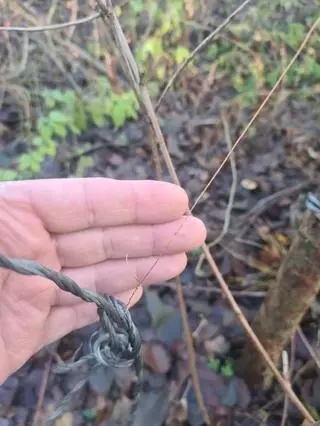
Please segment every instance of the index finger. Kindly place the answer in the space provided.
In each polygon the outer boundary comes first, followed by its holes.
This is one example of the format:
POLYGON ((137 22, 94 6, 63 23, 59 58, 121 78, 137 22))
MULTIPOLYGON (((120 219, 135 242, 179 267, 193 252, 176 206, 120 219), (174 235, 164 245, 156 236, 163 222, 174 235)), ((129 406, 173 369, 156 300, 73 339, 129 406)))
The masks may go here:
POLYGON ((70 178, 66 179, 55 179, 13 182, 2 184, 2 191, 6 188, 9 196, 23 195, 27 197, 34 211, 42 221, 48 231, 54 233, 67 233, 95 227, 114 226, 133 224, 155 224, 168 222, 178 219, 186 212, 188 204, 188 198, 184 190, 176 185, 164 182, 147 180, 141 181, 123 181, 105 178, 70 178))

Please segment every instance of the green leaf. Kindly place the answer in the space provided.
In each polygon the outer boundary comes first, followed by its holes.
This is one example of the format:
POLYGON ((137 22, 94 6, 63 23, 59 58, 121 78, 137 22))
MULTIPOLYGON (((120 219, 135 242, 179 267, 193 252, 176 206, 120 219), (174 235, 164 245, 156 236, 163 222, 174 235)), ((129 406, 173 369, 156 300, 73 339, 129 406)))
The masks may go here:
POLYGON ((69 125, 68 125, 71 132, 76 135, 80 135, 81 134, 81 130, 73 123, 69 123, 69 125))
POLYGON ((91 115, 92 120, 97 127, 102 127, 105 123, 105 119, 103 111, 103 105, 99 98, 94 98, 88 105, 87 109, 88 111, 91 115))
POLYGON ((39 136, 35 137, 32 141, 32 145, 37 146, 41 146, 43 143, 43 139, 39 136))
POLYGON ((30 168, 33 173, 35 173, 39 172, 41 168, 40 163, 34 160, 31 164, 31 167, 30 168))
POLYGON ((41 116, 43 117, 41 117, 37 120, 36 127, 39 132, 40 134, 41 132, 44 127, 48 127, 49 125, 49 121, 47 117, 41 116))
POLYGON ((67 129, 64 124, 62 124, 58 122, 54 122, 53 121, 52 126, 53 133, 63 138, 65 138, 67 134, 67 129))
POLYGON ((12 181, 18 178, 18 174, 16 170, 4 169, 0 168, 0 181, 12 181))
POLYGON ((49 96, 53 97, 56 101, 60 102, 64 102, 65 100, 65 94, 68 92, 62 92, 62 91, 58 89, 55 89, 49 92, 49 96))
POLYGON ((105 120, 104 116, 102 112, 97 110, 93 110, 92 112, 91 110, 92 119, 94 123, 97 127, 101 127, 105 124, 105 120))
POLYGON ((164 66, 161 66, 156 68, 156 73, 157 77, 159 80, 163 80, 165 76, 166 72, 166 70, 164 66))
POLYGON ((289 25, 288 32, 287 34, 283 34, 283 39, 285 43, 286 43, 291 47, 296 50, 304 38, 305 34, 305 26, 299 23, 290 23, 289 25))
POLYGON ((226 377, 233 377, 234 375, 234 371, 233 364, 231 360, 227 360, 221 368, 221 374, 226 377))
POLYGON ((95 422, 97 419, 97 415, 94 409, 87 409, 83 411, 82 412, 82 416, 85 421, 91 422, 95 422))
POLYGON ((51 141, 53 142, 48 145, 46 150, 47 154, 48 155, 54 157, 56 154, 57 147, 55 142, 53 141, 51 141))
POLYGON ((72 121, 70 121, 69 126, 70 127, 72 126, 73 130, 75 127, 81 131, 83 131, 87 128, 88 124, 87 121, 87 117, 84 104, 81 100, 77 100, 77 102, 75 102, 74 109, 74 116, 72 121))
POLYGON ((24 153, 26 154, 22 154, 19 158, 18 165, 19 170, 23 171, 28 170, 30 170, 32 165, 32 156, 29 154, 31 153, 24 153))
POLYGON ((67 90, 63 95, 62 99, 64 103, 68 105, 72 105, 76 102, 77 98, 77 96, 75 92, 71 90, 67 90))
POLYGON ((34 151, 32 155, 33 161, 39 163, 41 163, 43 161, 44 157, 43 153, 40 151, 34 151))
POLYGON ((94 162, 91 156, 81 156, 79 160, 77 166, 76 173, 75 173, 77 177, 82 177, 87 169, 93 166, 94 162))
POLYGON ((198 249, 191 250, 190 254, 192 254, 190 255, 197 257, 195 256, 200 256, 202 252, 202 249, 200 248, 196 248, 198 249))
POLYGON ((122 126, 126 120, 126 115, 127 117, 126 110, 127 106, 125 103, 121 102, 120 102, 114 106, 112 113, 112 120, 115 127, 118 128, 122 126))
POLYGON ((143 0, 134 0, 129 3, 130 5, 130 7, 134 15, 138 15, 139 14, 143 11, 145 7, 144 2, 143 0))
POLYGON ((220 365, 220 360, 214 357, 211 357, 209 358, 208 367, 211 369, 217 372, 218 372, 220 365))
POLYGON ((56 104, 56 102, 54 98, 48 96, 46 97, 45 98, 45 106, 50 109, 54 108, 56 104))
POLYGON ((46 143, 38 147, 37 151, 44 157, 48 155, 56 155, 54 150, 54 154, 52 154, 53 151, 52 146, 56 147, 56 143, 53 139, 46 141, 46 143))
POLYGON ((188 49, 183 46, 178 46, 175 51, 174 54, 176 63, 179 64, 180 64, 188 57, 190 53, 188 49))
POLYGON ((112 115, 112 111, 114 106, 114 103, 110 98, 106 98, 103 103, 103 108, 104 114, 110 117, 112 115))
POLYGON ((51 111, 48 117, 49 121, 55 123, 63 124, 67 124, 70 120, 70 119, 66 114, 61 111, 57 110, 52 110, 54 111, 51 111))
POLYGON ((110 91, 110 85, 108 79, 104 77, 99 77, 97 81, 98 87, 98 93, 103 95, 110 91))
POLYGON ((40 135, 43 141, 47 141, 47 140, 51 139, 52 135, 53 132, 51 127, 49 125, 45 125, 41 127, 40 131, 40 135))
POLYGON ((148 55, 150 55, 155 59, 159 59, 163 54, 162 38, 153 37, 146 40, 142 48, 142 60, 146 60, 148 57, 148 55))

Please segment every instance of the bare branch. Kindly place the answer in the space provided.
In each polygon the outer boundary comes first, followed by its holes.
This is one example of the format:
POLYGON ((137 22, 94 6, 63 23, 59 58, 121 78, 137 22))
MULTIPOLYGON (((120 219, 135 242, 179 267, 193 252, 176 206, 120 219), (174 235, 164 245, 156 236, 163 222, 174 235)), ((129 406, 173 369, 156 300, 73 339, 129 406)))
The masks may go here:
POLYGON ((301 328, 302 327, 298 327, 297 332, 310 355, 319 369, 320 369, 320 361, 319 356, 318 356, 313 348, 308 341, 301 328))
MULTIPOLYGON (((144 106, 147 113, 164 159, 169 170, 172 181, 177 185, 181 186, 173 163, 169 153, 153 106, 148 92, 146 88, 139 79, 139 75, 135 75, 136 63, 125 38, 119 32, 120 25, 116 16, 113 11, 111 0, 96 0, 102 9, 103 17, 110 25, 112 30, 115 30, 114 36, 116 40, 117 47, 120 51, 126 73, 132 86, 137 88, 137 91, 140 96, 140 101, 144 106)), ((206 244, 202 244, 202 249, 214 274, 218 280, 224 294, 250 339, 262 357, 277 379, 284 391, 286 392, 293 403, 306 419, 312 422, 313 418, 296 395, 288 382, 282 376, 279 372, 268 354, 259 340, 239 307, 212 256, 206 244)), ((256 114, 255 119, 274 92, 284 77, 287 72, 303 49, 320 20, 320 16, 309 31, 300 47, 292 60, 256 114)), ((229 159, 234 149, 235 145, 229 153, 224 163, 229 159)), ((204 415, 204 420, 207 424, 208 415, 205 410, 204 415)), ((180 292, 179 283, 178 282, 176 291, 180 292)), ((191 210, 188 209, 187 216, 191 215, 191 210)), ((152 270, 157 263, 158 258, 153 264, 152 270)), ((179 232, 183 225, 182 224, 175 234, 179 232)), ((246 128, 246 132, 251 124, 252 120, 246 128)), ((197 374, 195 374, 196 381, 198 379, 197 374)), ((188 334, 191 330, 185 330, 188 334)), ((144 280, 137 285, 141 285, 144 280)), ((181 302, 184 304, 183 297, 181 302)), ((182 310, 184 306, 180 306, 182 310)), ((201 393, 199 396, 202 399, 201 393)), ((244 5, 249 2, 248 0, 244 5)))
MULTIPOLYGON (((117 49, 120 55, 123 69, 131 86, 135 92, 138 100, 146 113, 148 119, 168 168, 172 180, 180 186, 181 186, 169 153, 166 146, 165 140, 148 91, 140 79, 139 70, 137 64, 128 44, 116 15, 114 12, 111 0, 96 0, 101 11, 102 17, 113 37, 117 49)), ((192 336, 186 315, 187 312, 183 295, 183 291, 181 283, 177 280, 176 288, 179 304, 179 308, 183 319, 183 327, 188 349, 188 354, 189 366, 196 397, 205 424, 210 426, 210 419, 201 393, 201 389, 196 367, 195 356, 192 340, 192 336)), ((160 258, 158 258, 130 296, 129 303, 139 287, 155 266, 160 258)))
POLYGON ((170 79, 162 93, 155 107, 156 112, 157 111, 163 99, 168 91, 180 74, 200 51, 206 47, 231 21, 233 19, 253 0, 245 0, 242 4, 227 17, 211 34, 205 38, 181 64, 170 79))
MULTIPOLYGON (((238 183, 236 162, 234 155, 230 156, 230 160, 232 175, 232 180, 227 207, 225 213, 225 218, 222 230, 218 236, 215 240, 208 244, 208 248, 212 249, 214 247, 219 243, 228 232, 230 224, 232 208, 234 203, 235 196, 238 183)), ((223 124, 226 142, 228 149, 228 153, 232 148, 232 142, 230 134, 230 130, 228 121, 224 113, 221 113, 221 119, 223 124)), ((199 258, 195 270, 197 276, 202 276, 203 272, 201 270, 205 257, 204 253, 202 253, 199 258)))
POLYGON ((0 26, 0 31, 17 32, 41 32, 54 30, 58 30, 90 22, 100 17, 101 16, 100 12, 97 12, 91 15, 91 16, 80 19, 77 20, 59 24, 46 25, 35 27, 12 27, 0 26))
MULTIPOLYGON (((229 228, 231 216, 232 209, 234 202, 238 181, 237 174, 237 169, 236 165, 235 156, 231 154, 230 161, 232 173, 232 181, 227 208, 226 207, 225 219, 224 223, 223 228, 219 236, 215 239, 210 247, 217 245, 227 233, 229 228)), ((222 113, 222 121, 224 128, 226 142, 228 147, 228 151, 232 150, 232 143, 230 134, 230 130, 228 121, 224 113, 222 113)))
POLYGON ((304 39, 293 57, 280 76, 275 84, 259 107, 256 111, 251 119, 239 137, 234 144, 232 148, 223 161, 219 167, 200 194, 192 206, 191 211, 195 208, 198 203, 222 169, 229 159, 233 152, 237 147, 244 137, 261 112, 281 83, 287 74, 288 72, 302 52, 313 33, 320 22, 320 15, 310 28, 304 39))

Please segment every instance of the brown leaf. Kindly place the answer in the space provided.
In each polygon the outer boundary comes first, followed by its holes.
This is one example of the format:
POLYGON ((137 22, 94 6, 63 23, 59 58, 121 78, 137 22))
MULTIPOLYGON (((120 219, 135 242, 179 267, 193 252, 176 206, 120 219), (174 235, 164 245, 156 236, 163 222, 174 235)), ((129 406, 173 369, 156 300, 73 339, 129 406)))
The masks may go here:
POLYGON ((165 346, 160 342, 150 342, 143 345, 143 357, 145 364, 149 366, 154 372, 162 373, 164 374, 168 372, 171 366, 171 357, 169 352, 165 346))
POLYGON ((69 413, 66 413, 60 418, 56 421, 56 426, 72 426, 73 424, 73 417, 72 413, 68 412, 69 413))

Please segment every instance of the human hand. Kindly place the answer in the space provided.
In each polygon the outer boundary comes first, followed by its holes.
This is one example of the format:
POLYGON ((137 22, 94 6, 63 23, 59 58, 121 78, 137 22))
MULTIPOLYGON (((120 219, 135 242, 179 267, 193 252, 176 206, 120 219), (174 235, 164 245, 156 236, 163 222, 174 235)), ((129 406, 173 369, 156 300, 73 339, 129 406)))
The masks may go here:
MULTIPOLYGON (((36 261, 50 268, 68 275, 81 287, 112 295, 127 304, 133 291, 160 257, 155 266, 142 284, 147 285, 163 282, 179 274, 186 266, 186 252, 199 246, 204 241, 206 233, 202 222, 196 218, 183 216, 187 208, 188 200, 185 192, 175 185, 154 181, 120 181, 102 178, 86 178, 82 179, 61 179, 0 183, 0 253, 12 258, 24 258, 36 261)), ((61 291, 54 283, 41 277, 25 276, 0 268, 0 384, 11 374, 23 365, 30 357, 44 346, 59 339, 73 330, 86 326, 98 319, 95 305, 84 302, 68 293, 61 291)), ((143 293, 140 287, 134 294, 130 304, 135 304, 143 293)))

